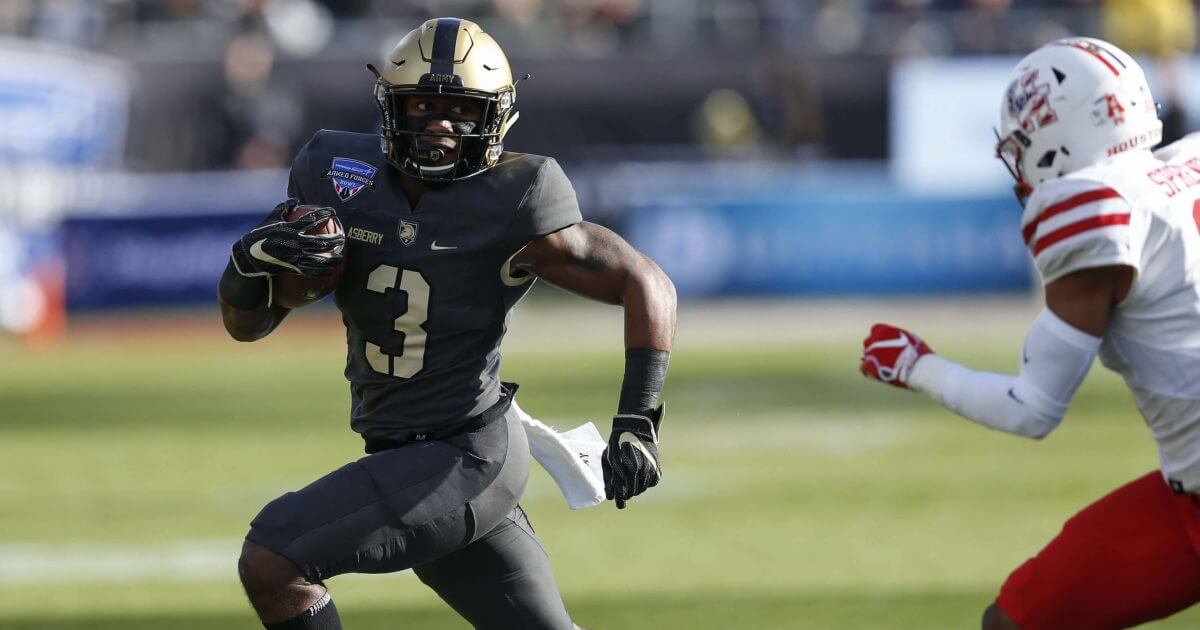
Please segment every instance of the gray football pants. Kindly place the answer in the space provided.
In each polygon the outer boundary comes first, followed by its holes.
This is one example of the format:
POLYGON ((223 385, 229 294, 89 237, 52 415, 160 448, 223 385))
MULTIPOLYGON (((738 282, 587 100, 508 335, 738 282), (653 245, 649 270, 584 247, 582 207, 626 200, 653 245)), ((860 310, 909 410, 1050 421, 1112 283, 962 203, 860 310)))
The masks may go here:
POLYGON ((441 440, 418 442, 364 457, 268 504, 253 521, 247 539, 292 560, 314 583, 344 573, 387 573, 413 568, 418 577, 478 629, 568 630, 574 627, 563 604, 546 554, 518 503, 529 475, 530 457, 526 438, 517 416, 509 409, 502 418, 476 431, 441 440))

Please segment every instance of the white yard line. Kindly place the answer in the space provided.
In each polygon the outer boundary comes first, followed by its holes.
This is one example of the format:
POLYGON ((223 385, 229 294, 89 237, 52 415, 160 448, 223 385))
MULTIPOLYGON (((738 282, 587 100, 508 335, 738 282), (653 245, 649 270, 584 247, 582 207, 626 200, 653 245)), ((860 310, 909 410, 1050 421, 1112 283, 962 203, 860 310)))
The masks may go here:
POLYGON ((237 539, 221 540, 186 540, 147 544, 69 543, 0 543, 0 586, 26 586, 38 584, 68 583, 107 583, 228 581, 237 579, 236 562, 242 541, 237 539))
POLYGON ((236 575, 236 559, 241 542, 237 540, 193 540, 150 544, 108 544, 86 543, 49 544, 39 543, 0 543, 0 585, 25 585, 39 583, 74 582, 130 582, 161 580, 182 582, 211 580, 220 578, 231 579, 236 575))

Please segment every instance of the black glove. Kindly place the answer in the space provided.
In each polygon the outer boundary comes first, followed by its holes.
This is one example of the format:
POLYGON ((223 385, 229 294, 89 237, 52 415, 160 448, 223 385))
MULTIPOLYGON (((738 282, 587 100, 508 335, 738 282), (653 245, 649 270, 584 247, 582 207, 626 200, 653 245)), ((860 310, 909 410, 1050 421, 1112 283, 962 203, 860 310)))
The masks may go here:
POLYGON ((309 276, 320 276, 332 272, 342 261, 341 249, 346 239, 341 235, 312 235, 305 232, 335 216, 333 208, 323 207, 290 222, 284 217, 300 203, 295 199, 289 199, 276 207, 259 226, 241 238, 232 246, 232 259, 237 272, 245 277, 259 277, 272 276, 284 273, 294 273, 309 276))
POLYGON ((602 465, 607 499, 614 499, 618 509, 624 509, 627 501, 659 483, 662 475, 659 459, 658 434, 666 405, 661 405, 648 416, 621 414, 614 417, 609 443, 603 454, 602 465))

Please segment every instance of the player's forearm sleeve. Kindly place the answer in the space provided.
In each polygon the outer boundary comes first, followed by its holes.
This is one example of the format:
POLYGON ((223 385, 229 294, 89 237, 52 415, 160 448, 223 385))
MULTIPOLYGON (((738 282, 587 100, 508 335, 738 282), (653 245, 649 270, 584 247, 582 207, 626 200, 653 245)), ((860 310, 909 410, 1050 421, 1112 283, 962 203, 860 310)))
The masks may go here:
POLYGON ((618 406, 617 414, 634 414, 648 416, 658 405, 658 400, 664 385, 669 363, 670 351, 654 349, 627 349, 624 376, 618 406))
POLYGON ((240 310, 253 310, 269 304, 270 280, 260 277, 248 277, 241 275, 237 270, 232 257, 219 281, 218 288, 218 294, 225 303, 240 310))
POLYGON ((959 364, 932 354, 921 358, 914 367, 908 381, 911 388, 928 394, 945 407, 971 420, 994 429, 1035 438, 1044 437, 1059 424, 1074 394, 1082 382, 1099 350, 1101 339, 1079 331, 1060 319, 1047 309, 1036 318, 1025 340, 1019 375, 1013 376, 974 371, 959 364))

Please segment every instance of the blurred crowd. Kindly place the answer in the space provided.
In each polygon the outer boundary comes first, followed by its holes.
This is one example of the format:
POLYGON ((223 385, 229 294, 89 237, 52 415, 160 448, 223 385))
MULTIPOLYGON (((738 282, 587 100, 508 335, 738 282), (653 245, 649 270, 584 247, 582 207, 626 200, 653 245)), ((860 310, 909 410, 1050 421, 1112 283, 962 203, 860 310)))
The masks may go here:
POLYGON ((897 54, 993 52, 1027 48, 1027 40, 1099 19, 1115 38, 1133 40, 1143 47, 1190 47, 1194 29, 1193 0, 4 0, 0 5, 0 34, 24 36, 101 49, 138 31, 179 23, 230 31, 288 26, 307 29, 326 21, 391 21, 408 23, 423 16, 452 15, 505 26, 505 30, 537 31, 573 48, 602 53, 610 46, 630 41, 675 45, 681 39, 711 35, 722 41, 749 38, 763 43, 788 38, 797 46, 834 54, 860 52, 897 54))
MULTIPOLYGON (((526 60, 614 60, 611 66, 671 55, 716 60, 733 55, 758 58, 752 79, 741 87, 713 83, 681 117, 688 120, 690 143, 720 155, 762 149, 789 154, 843 155, 827 146, 838 114, 855 110, 830 105, 826 83, 848 92, 847 102, 880 97, 878 88, 866 97, 821 75, 875 67, 919 55, 1019 54, 1060 36, 1083 33, 1106 37, 1133 53, 1154 58, 1169 130, 1186 125, 1177 106, 1182 59, 1194 49, 1196 12, 1193 0, 0 0, 0 35, 101 52, 137 65, 136 72, 154 77, 155 90, 178 90, 178 98, 148 92, 134 99, 136 121, 130 139, 136 169, 271 168, 283 166, 320 117, 319 127, 343 124, 365 131, 375 114, 366 95, 327 104, 318 117, 311 110, 328 98, 296 78, 300 71, 286 67, 307 59, 361 69, 361 60, 376 58, 384 44, 430 16, 453 15, 479 21, 503 43, 510 56, 526 60), (176 118, 181 102, 195 112, 183 125, 176 118), (169 128, 174 136, 168 145, 155 138, 169 128)), ((858 121, 853 125, 864 138, 884 131, 858 121)), ((879 157, 883 144, 848 157, 879 157)), ((326 73, 350 72, 331 64, 326 73)), ((636 132, 618 142, 639 140, 636 132)))

